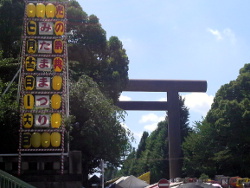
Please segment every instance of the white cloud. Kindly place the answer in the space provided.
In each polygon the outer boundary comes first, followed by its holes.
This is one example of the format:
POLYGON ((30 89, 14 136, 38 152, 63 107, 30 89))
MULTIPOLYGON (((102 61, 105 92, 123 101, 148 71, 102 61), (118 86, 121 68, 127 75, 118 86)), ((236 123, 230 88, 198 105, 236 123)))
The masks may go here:
POLYGON ((220 31, 216 29, 214 29, 208 28, 207 31, 216 37, 216 40, 221 40, 225 39, 230 41, 233 45, 234 43, 235 45, 236 39, 234 32, 229 28, 226 28, 221 31, 220 31))
POLYGON ((139 121, 139 123, 155 122, 159 122, 163 120, 164 120, 165 117, 159 116, 158 116, 154 113, 148 113, 150 114, 143 115, 139 121))
POLYGON ((148 113, 150 114, 143 115, 139 121, 140 124, 147 124, 145 125, 144 125, 144 129, 148 130, 149 131, 153 131, 157 128, 157 124, 161 121, 165 120, 165 116, 159 116, 154 113, 148 113))
MULTIPOLYGON (((198 113, 202 116, 205 116, 211 107, 211 105, 213 102, 214 96, 206 94, 207 93, 190 93, 188 94, 182 95, 183 98, 185 98, 185 106, 187 106, 190 110, 191 111, 198 113)), ((167 98, 161 98, 157 101, 167 101, 167 98)))
POLYGON ((214 29, 209 28, 206 30, 216 37, 217 40, 222 40, 223 38, 221 34, 218 30, 214 30, 214 29))
POLYGON ((157 124, 160 122, 149 124, 144 126, 144 129, 150 131, 151 132, 153 131, 157 128, 157 124))
POLYGON ((211 105, 213 102, 214 96, 206 94, 207 93, 191 93, 189 94, 183 95, 181 96, 185 98, 185 106, 186 106, 191 110, 195 112, 199 113, 203 116, 205 116, 211 107, 211 105))
POLYGON ((126 96, 121 94, 119 98, 119 101, 131 101, 132 100, 131 97, 126 96))

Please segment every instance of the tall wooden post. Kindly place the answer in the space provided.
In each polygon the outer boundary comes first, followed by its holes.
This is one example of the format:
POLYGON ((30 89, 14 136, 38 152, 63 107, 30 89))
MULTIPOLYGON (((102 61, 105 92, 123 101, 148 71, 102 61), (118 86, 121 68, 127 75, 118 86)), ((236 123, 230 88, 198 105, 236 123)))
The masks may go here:
POLYGON ((172 110, 168 110, 168 134, 169 154, 169 172, 170 178, 174 178, 182 176, 181 175, 181 143, 180 124, 180 115, 179 100, 179 96, 177 91, 171 91, 167 93, 168 108, 172 110))

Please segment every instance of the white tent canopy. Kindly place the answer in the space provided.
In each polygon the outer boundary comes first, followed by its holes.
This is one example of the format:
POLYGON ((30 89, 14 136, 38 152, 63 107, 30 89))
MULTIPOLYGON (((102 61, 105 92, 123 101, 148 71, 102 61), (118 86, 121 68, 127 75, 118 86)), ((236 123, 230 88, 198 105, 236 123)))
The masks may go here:
POLYGON ((144 181, 141 180, 137 178, 132 175, 131 176, 123 177, 120 178, 114 182, 115 186, 115 188, 143 188, 149 185, 144 181))

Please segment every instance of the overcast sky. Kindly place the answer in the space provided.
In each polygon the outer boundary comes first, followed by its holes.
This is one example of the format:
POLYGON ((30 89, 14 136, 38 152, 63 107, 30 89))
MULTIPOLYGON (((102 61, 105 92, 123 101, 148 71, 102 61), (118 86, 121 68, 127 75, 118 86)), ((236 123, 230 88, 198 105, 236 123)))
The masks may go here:
MULTIPOLYGON (((180 93, 186 100, 185 104, 190 110, 190 127, 197 121, 201 121, 209 109, 216 93, 221 86, 237 78, 239 71, 245 64, 250 62, 250 27, 249 14, 250 0, 244 0, 139 0, 79 0, 84 11, 89 15, 94 14, 99 18, 103 28, 107 33, 107 39, 111 36, 117 36, 122 42, 129 59, 129 79, 155 79, 206 80, 208 84, 208 89, 206 93, 180 93)), ((158 122, 164 119, 166 112, 128 111, 125 124, 134 134, 138 143, 144 130, 151 132, 155 129, 158 122)), ((123 92, 120 100, 146 100, 151 101, 166 100, 166 93, 143 93, 123 92)))

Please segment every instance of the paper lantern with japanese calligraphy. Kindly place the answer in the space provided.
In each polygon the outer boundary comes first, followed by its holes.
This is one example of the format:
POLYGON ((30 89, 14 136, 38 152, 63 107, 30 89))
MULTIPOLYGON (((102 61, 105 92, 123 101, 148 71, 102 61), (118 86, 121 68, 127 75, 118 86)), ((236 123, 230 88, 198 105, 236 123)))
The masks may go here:
POLYGON ((61 96, 57 94, 53 94, 55 95, 52 95, 51 100, 51 107, 54 109, 59 109, 61 106, 61 96))
POLYGON ((60 39, 55 39, 53 43, 53 48, 55 53, 60 54, 63 52, 63 41, 60 39))
POLYGON ((32 147, 37 148, 41 146, 41 134, 37 132, 33 132, 35 133, 32 133, 31 138, 31 143, 32 147))
POLYGON ((59 91, 57 90, 61 90, 62 86, 62 77, 60 76, 54 76, 52 80, 52 87, 53 89, 59 91))
POLYGON ((55 7, 52 3, 48 3, 46 6, 46 17, 49 18, 54 18, 55 14, 55 7))
POLYGON ((31 72, 35 70, 36 64, 36 58, 31 56, 28 56, 25 61, 25 67, 26 71, 27 71, 31 72))
POLYGON ((45 5, 42 3, 37 3, 36 8, 36 16, 39 18, 44 18, 45 16, 45 5))
POLYGON ((61 134, 58 132, 55 132, 51 133, 51 143, 52 147, 59 147, 61 144, 61 134))
POLYGON ((53 27, 53 22, 43 21, 44 22, 39 22, 39 28, 38 26, 39 35, 53 35, 53 30, 54 32, 53 27))
POLYGON ((27 148, 26 149, 31 147, 31 134, 29 133, 23 133, 22 140, 22 141, 23 148, 27 148))
POLYGON ((52 59, 50 58, 37 58, 37 70, 40 71, 51 71, 52 65, 52 59))
POLYGON ((36 79, 32 76, 29 75, 25 77, 25 81, 24 86, 25 84, 25 90, 33 90, 34 88, 35 80, 36 79))
POLYGON ((36 89, 39 90, 50 90, 51 78, 49 77, 36 77, 36 89))
POLYGON ((43 148, 48 148, 50 145, 50 138, 51 140, 50 135, 48 132, 43 132, 41 135, 41 144, 43 148))
POLYGON ((59 4, 57 5, 56 6, 56 18, 64 18, 65 14, 65 10, 63 5, 59 4))
POLYGON ((49 95, 35 95, 35 107, 38 108, 49 108, 50 99, 49 101, 50 98, 49 95))
POLYGON ((33 109, 34 107, 34 96, 31 94, 26 94, 25 96, 24 94, 23 101, 25 110, 26 109, 33 109))
POLYGON ((46 114, 36 114, 35 116, 35 120, 34 127, 37 128, 49 128, 50 122, 50 116, 46 114))
POLYGON ((37 43, 35 39, 28 39, 27 42, 27 52, 32 54, 35 53, 36 53, 37 47, 37 43))
POLYGON ((64 33, 65 27, 63 22, 62 21, 58 21, 55 23, 54 30, 56 35, 58 36, 62 36, 64 33))
POLYGON ((37 31, 37 25, 35 21, 29 21, 27 25, 27 31, 28 35, 35 35, 37 31))
POLYGON ((53 113, 51 117, 51 127, 54 128, 58 128, 62 125, 61 124, 62 119, 60 113, 53 113))
POLYGON ((48 40, 38 40, 38 53, 52 53, 52 41, 48 40))
POLYGON ((33 114, 29 113, 24 113, 23 116, 23 124, 24 128, 31 128, 33 124, 34 120, 33 114))
POLYGON ((63 66, 63 59, 60 57, 55 57, 53 60, 53 68, 55 72, 62 72, 63 66))
POLYGON ((28 3, 26 9, 27 7, 26 11, 27 17, 35 17, 36 11, 36 6, 32 3, 28 3))

